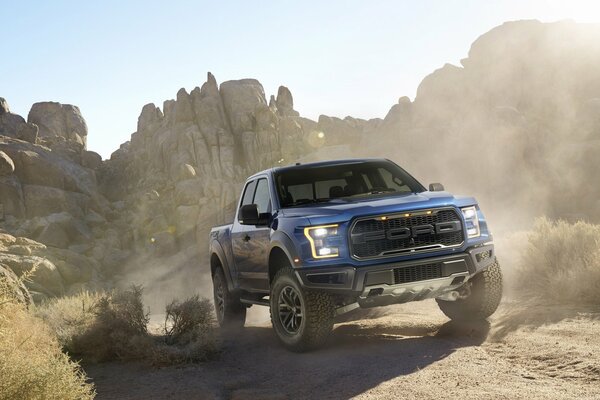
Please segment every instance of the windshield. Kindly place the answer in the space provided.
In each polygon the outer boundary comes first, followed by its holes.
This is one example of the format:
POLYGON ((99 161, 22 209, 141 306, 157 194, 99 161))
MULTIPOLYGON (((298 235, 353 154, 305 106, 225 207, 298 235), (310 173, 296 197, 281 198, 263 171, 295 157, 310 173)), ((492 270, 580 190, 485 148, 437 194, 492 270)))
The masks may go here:
POLYGON ((354 198, 376 197, 397 195, 421 192, 425 190, 416 180, 397 165, 389 161, 363 161, 365 162, 347 163, 317 167, 313 166, 301 167, 296 167, 279 171, 274 174, 281 207, 287 207, 315 203, 354 198))

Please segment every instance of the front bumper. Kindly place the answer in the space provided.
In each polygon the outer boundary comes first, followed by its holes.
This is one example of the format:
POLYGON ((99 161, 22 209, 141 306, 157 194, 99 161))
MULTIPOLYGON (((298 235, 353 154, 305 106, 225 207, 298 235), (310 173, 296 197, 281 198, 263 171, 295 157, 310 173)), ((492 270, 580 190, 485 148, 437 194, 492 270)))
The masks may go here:
POLYGON ((311 290, 321 290, 355 298, 362 307, 369 307, 407 302, 439 297, 458 288, 479 272, 485 269, 495 261, 495 254, 493 244, 487 244, 470 248, 462 253, 442 256, 426 257, 416 260, 361 267, 340 265, 332 267, 314 268, 296 268, 296 274, 304 287, 311 290))

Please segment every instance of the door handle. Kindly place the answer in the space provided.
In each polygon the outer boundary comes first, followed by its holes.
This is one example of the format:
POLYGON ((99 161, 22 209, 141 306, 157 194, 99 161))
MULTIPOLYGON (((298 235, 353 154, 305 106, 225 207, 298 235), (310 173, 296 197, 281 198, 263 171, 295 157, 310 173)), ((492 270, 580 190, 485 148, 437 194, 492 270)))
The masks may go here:
POLYGON ((251 237, 247 234, 243 237, 243 241, 247 242, 250 241, 251 237))

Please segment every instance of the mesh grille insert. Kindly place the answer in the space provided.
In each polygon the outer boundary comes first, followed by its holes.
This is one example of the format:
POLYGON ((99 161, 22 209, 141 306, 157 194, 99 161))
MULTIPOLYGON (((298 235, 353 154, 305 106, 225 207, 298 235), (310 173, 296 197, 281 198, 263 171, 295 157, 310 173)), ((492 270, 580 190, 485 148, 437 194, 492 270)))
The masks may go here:
POLYGON ((440 263, 433 264, 428 264, 396 268, 393 270, 394 274, 394 283, 397 284, 407 283, 433 279, 442 277, 442 268, 440 263))
POLYGON ((374 258, 408 251, 412 249, 423 248, 423 250, 435 250, 439 248, 460 245, 464 240, 461 219, 456 211, 452 209, 433 210, 431 214, 412 215, 408 217, 402 216, 391 216, 382 221, 379 217, 358 220, 351 229, 351 251, 354 256, 360 258, 374 258), (436 226, 437 223, 458 223, 461 229, 444 232, 427 231, 416 234, 399 235, 395 236, 389 232, 407 232, 415 227, 436 226))

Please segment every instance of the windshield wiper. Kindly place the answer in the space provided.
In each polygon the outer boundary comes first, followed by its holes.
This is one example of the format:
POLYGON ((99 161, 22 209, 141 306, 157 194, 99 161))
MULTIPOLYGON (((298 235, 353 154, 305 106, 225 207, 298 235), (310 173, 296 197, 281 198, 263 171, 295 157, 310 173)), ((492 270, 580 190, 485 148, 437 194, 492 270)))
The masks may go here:
POLYGON ((376 189, 369 192, 369 194, 381 194, 391 192, 396 192, 396 190, 392 188, 378 188, 380 189, 376 189))
POLYGON ((300 199, 289 204, 287 205, 290 206, 296 206, 309 204, 320 203, 329 202, 337 199, 325 198, 318 198, 316 199, 300 199))

